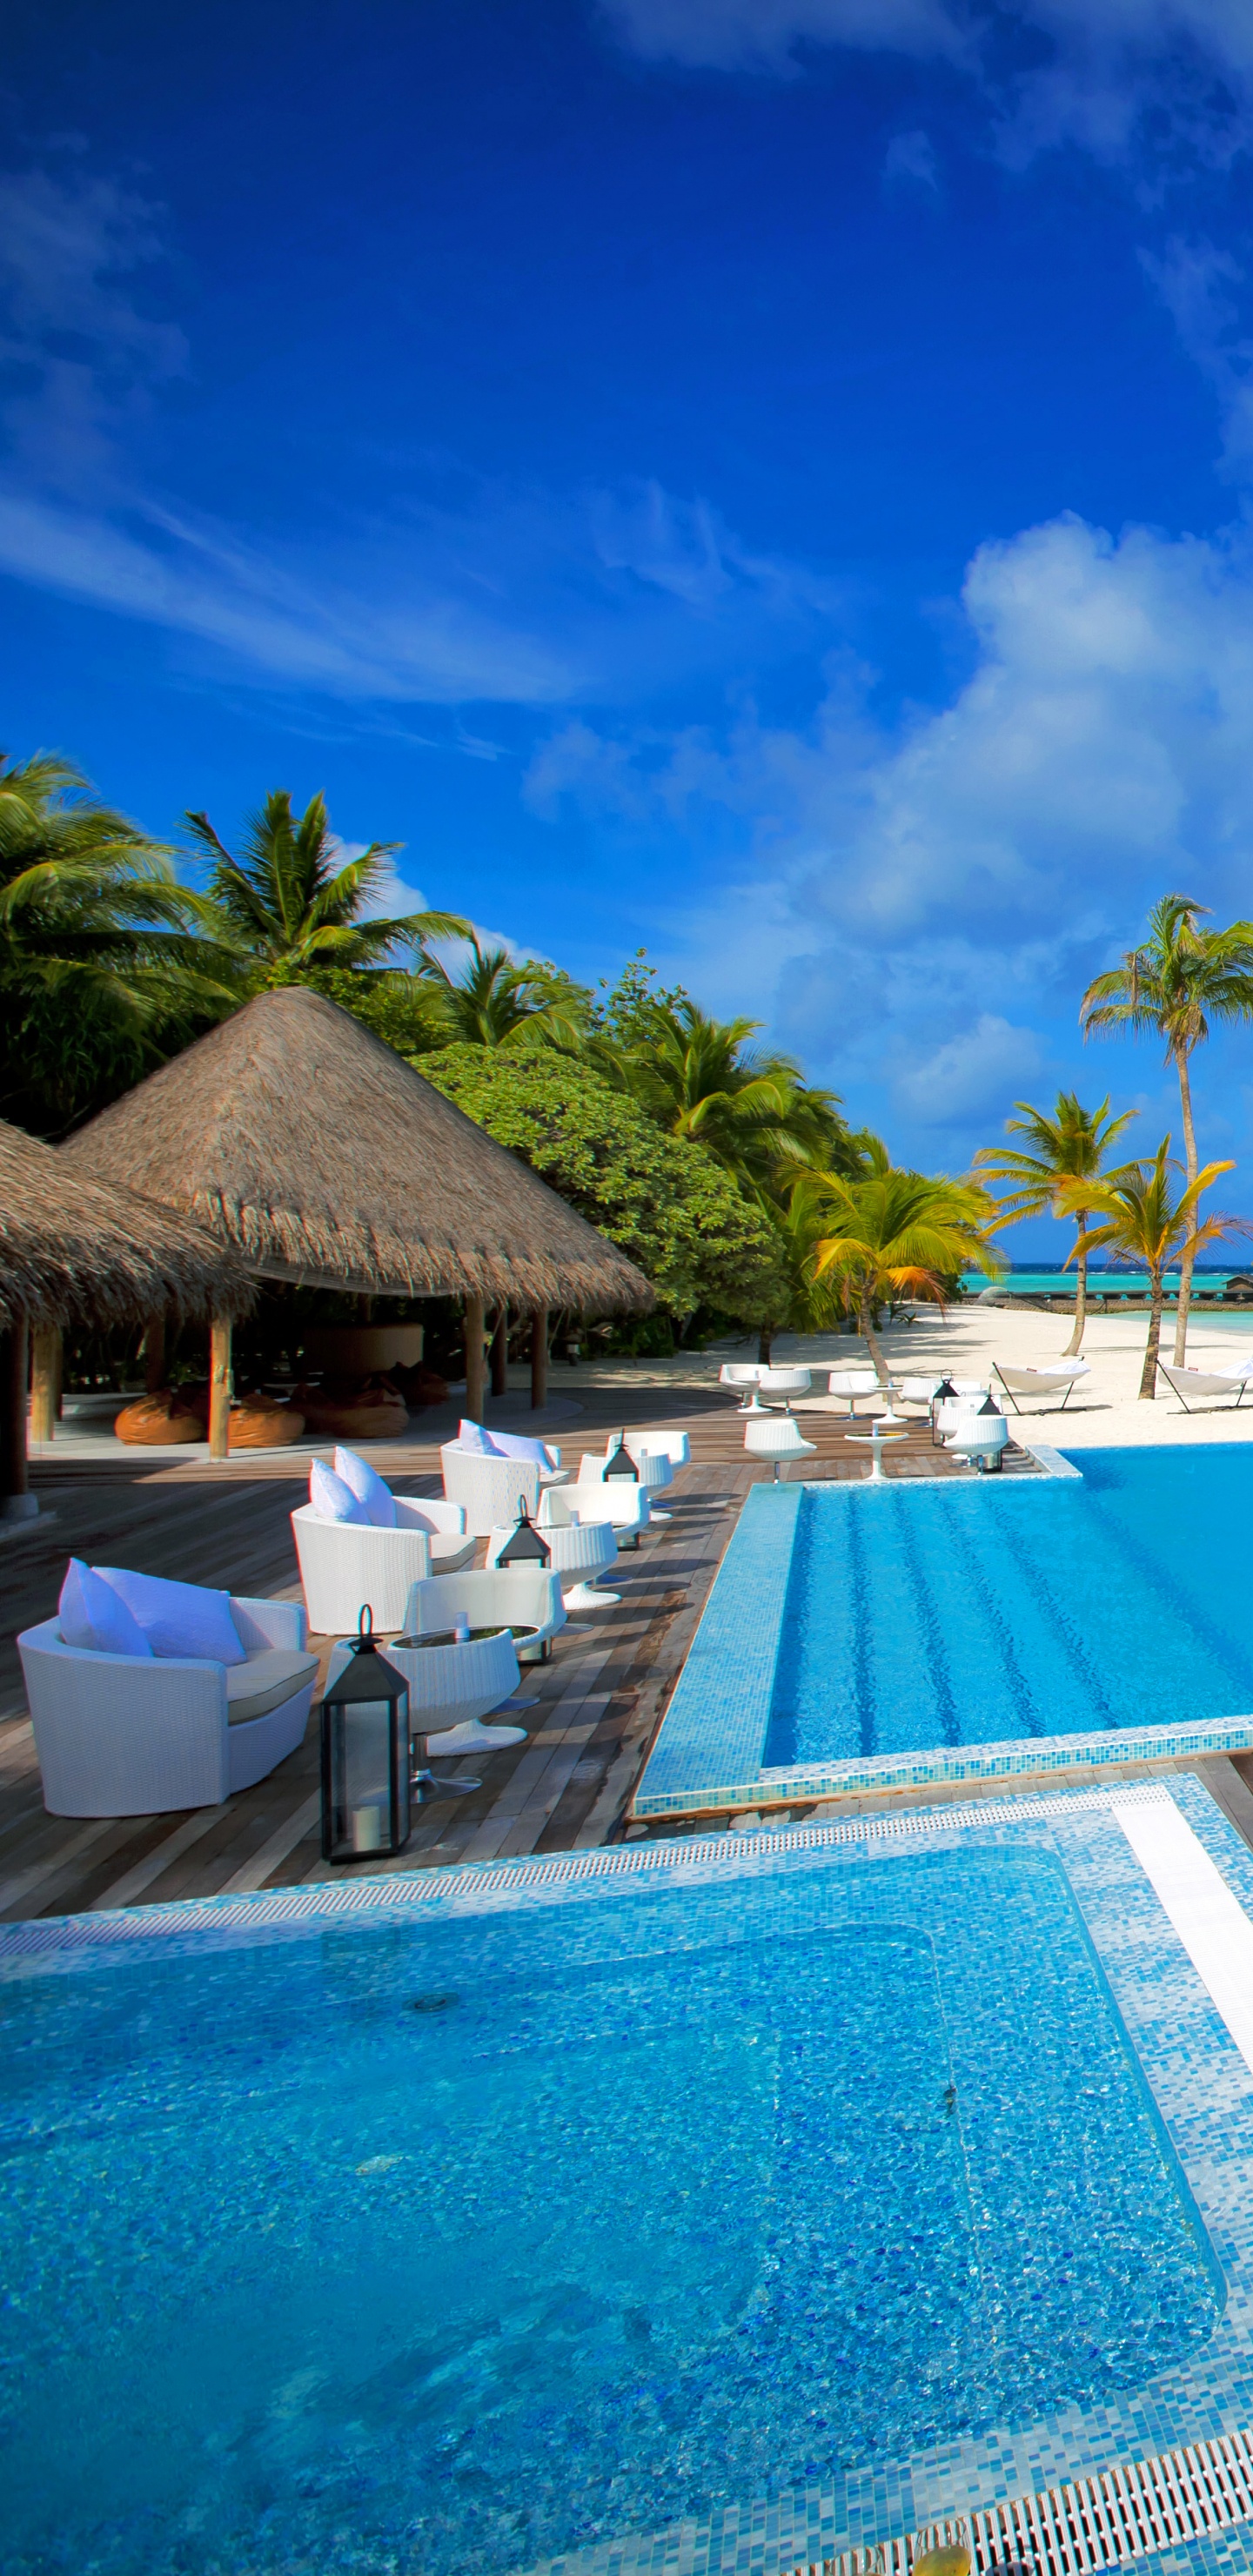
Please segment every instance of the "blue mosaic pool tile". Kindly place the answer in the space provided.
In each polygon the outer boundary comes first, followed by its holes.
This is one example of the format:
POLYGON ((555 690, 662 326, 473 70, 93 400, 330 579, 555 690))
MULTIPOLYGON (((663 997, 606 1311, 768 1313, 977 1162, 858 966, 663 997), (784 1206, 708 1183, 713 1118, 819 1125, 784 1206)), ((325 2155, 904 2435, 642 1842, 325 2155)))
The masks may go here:
POLYGON ((647 1770, 651 1796, 681 1795, 692 1775, 693 1761, 706 1768, 711 1757, 739 1777, 758 1770, 773 1698, 789 1578, 803 1496, 800 1486, 764 1485, 751 1489, 715 1580, 647 1770))

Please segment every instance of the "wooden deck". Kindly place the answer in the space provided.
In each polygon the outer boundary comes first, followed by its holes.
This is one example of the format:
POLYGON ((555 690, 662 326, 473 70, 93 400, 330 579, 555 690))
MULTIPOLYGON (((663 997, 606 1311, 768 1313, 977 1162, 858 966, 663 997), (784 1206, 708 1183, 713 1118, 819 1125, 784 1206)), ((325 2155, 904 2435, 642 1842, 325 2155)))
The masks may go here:
MULTIPOLYGON (((296 1597, 299 1590, 289 1516, 307 1477, 308 1458, 281 1453, 211 1467, 199 1461, 174 1466, 108 1454, 98 1462, 45 1457, 32 1472, 46 1518, 0 1543, 5 1626, 0 1634, 0 1920, 311 1882, 330 1874, 321 1859, 316 1708, 303 1747, 265 1781, 214 1809, 146 1818, 79 1822, 45 1814, 14 1640, 19 1629, 52 1614, 68 1554, 255 1594, 296 1597)), ((629 1801, 745 1492, 772 1471, 744 1456, 742 1423, 726 1393, 640 1391, 590 1396, 579 1413, 551 1424, 570 1465, 616 1425, 685 1428, 693 1455, 666 1498, 674 1517, 621 1559, 612 1580, 623 1606, 570 1620, 548 1665, 524 1669, 526 1743, 470 1763, 483 1782, 476 1794, 434 1801, 419 1812, 409 1849, 388 1867, 408 1870, 601 1844, 644 1829, 626 1824, 629 1801)), ((866 1451, 849 1443, 842 1414, 805 1409, 804 1434, 818 1444, 805 1476, 854 1479, 868 1474, 866 1451)), ((438 1420, 419 1444, 372 1456, 400 1492, 438 1491, 438 1420)), ((969 1473, 916 1426, 885 1463, 895 1478, 969 1473)), ((1226 1761, 1183 1766, 1199 1770, 1252 1843, 1253 1793, 1236 1765, 1226 1761)), ((845 1812, 924 1802, 916 1793, 845 1801, 845 1812)), ((1039 1473, 1025 1452, 1006 1461, 1009 1473, 1039 1473)), ((671 1819, 651 1832, 692 1830, 671 1819)))

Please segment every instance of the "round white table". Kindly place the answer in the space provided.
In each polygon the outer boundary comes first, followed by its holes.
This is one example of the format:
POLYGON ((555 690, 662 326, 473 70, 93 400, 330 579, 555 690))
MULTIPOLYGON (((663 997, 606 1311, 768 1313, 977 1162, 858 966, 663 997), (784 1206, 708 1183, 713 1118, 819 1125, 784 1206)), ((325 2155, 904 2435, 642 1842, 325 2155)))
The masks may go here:
POLYGON ((887 1483, 882 1462, 882 1452, 885 1446, 899 1444, 907 1438, 906 1432, 884 1429, 885 1417, 876 1417, 870 1430, 864 1433, 846 1433, 844 1437, 861 1445, 871 1445, 872 1459, 869 1481, 887 1483))

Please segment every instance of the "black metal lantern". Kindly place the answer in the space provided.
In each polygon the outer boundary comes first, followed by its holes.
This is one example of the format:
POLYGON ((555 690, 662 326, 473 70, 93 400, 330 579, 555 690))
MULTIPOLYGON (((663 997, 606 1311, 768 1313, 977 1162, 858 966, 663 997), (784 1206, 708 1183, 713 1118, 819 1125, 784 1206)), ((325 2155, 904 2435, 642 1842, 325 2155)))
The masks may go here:
POLYGON ((639 1467, 626 1449, 626 1434, 624 1429, 618 1436, 618 1444, 605 1466, 603 1481, 620 1480, 640 1483, 639 1467))
POLYGON ((547 1570, 551 1563, 552 1549, 531 1520, 525 1498, 519 1500, 516 1529, 495 1560, 497 1568, 527 1567, 532 1566, 547 1570))
POLYGON ((930 1412, 932 1446, 941 1446, 941 1439, 937 1430, 937 1419, 938 1409, 941 1403, 955 1400, 957 1390, 946 1375, 935 1390, 931 1399, 930 1412))
POLYGON ((341 1863, 392 1856, 405 1850, 410 1834, 409 1686, 400 1670, 379 1652, 372 1633, 372 1610, 363 1606, 350 1660, 323 1700, 321 1730, 322 1782, 322 1854, 328 1862, 341 1863))
MULTIPOLYGON (((975 1456, 976 1472, 983 1474, 1002 1472, 1003 1454, 1001 1449, 975 1456)), ((988 1390, 983 1403, 977 1409, 977 1418, 991 1416, 997 1419, 1003 1418, 1001 1410, 988 1390)))

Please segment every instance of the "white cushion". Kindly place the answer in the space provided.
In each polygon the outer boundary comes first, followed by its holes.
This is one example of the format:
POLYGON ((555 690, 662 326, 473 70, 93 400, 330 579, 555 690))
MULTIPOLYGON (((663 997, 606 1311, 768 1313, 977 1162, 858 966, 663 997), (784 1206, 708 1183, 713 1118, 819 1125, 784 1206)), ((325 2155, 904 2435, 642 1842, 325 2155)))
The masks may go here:
POLYGON ((458 1422, 457 1445, 470 1453, 498 1457, 504 1454, 488 1431, 483 1426, 463 1418, 458 1422))
POLYGON ((560 1462, 559 1452, 552 1449, 541 1440, 532 1436, 512 1434, 499 1431, 490 1435, 496 1454, 520 1459, 544 1469, 556 1467, 560 1462))
POLYGON ((282 1704, 317 1675, 318 1656, 283 1648, 268 1648, 250 1654, 245 1662, 226 1673, 228 1724, 241 1724, 265 1715, 282 1704))
POLYGON ((311 1463, 309 1483, 310 1504, 319 1518, 329 1522, 368 1526, 369 1516, 364 1503, 340 1475, 316 1457, 311 1463))
POLYGON ((350 1450, 337 1446, 334 1454, 333 1471, 363 1508, 365 1517, 372 1526, 389 1528, 396 1525, 395 1501, 390 1489, 369 1463, 350 1450))
POLYGON ((57 1607, 60 1631, 64 1643, 76 1649, 152 1658, 152 1646, 122 1596, 83 1561, 71 1557, 57 1607))
POLYGON ((147 1639, 154 1656, 213 1660, 230 1669, 245 1662, 245 1651, 232 1615, 228 1592, 150 1576, 126 1570, 101 1567, 95 1570, 125 1603, 147 1639))

